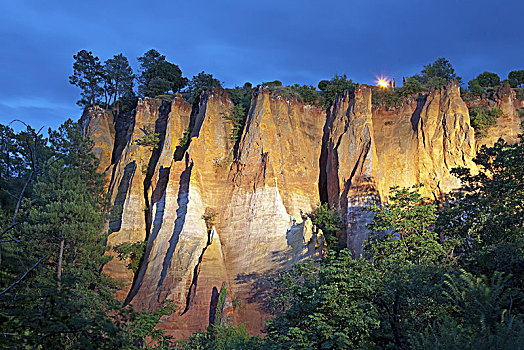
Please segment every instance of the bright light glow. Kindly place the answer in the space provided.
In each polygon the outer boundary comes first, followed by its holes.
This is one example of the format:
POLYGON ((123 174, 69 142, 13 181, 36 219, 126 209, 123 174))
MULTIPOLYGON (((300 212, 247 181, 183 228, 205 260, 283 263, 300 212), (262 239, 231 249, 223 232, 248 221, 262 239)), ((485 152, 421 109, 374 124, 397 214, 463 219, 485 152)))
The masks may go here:
POLYGON ((389 87, 389 82, 384 78, 379 78, 377 82, 377 85, 382 88, 386 88, 389 87))

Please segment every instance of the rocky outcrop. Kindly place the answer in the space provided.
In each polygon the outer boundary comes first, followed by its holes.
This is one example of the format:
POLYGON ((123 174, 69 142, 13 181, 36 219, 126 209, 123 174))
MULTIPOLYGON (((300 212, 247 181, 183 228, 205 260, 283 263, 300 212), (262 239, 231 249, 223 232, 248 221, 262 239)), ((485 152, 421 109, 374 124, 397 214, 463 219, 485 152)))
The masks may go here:
POLYGON ((126 242, 147 242, 140 267, 136 274, 126 267, 129 262, 116 257, 105 266, 104 271, 125 285, 116 295, 138 309, 153 309, 166 300, 173 300, 177 310, 162 326, 179 339, 211 324, 245 323, 253 334, 262 329, 268 316, 263 303, 266 288, 263 278, 300 261, 323 253, 324 237, 307 216, 322 201, 327 201, 342 214, 346 226, 339 238, 358 255, 367 236, 366 226, 372 216, 360 210, 371 202, 387 202, 390 186, 411 186, 422 182, 425 196, 436 199, 460 184, 449 172, 456 166, 474 167, 475 141, 466 105, 460 97, 458 85, 452 84, 417 99, 408 97, 400 107, 387 110, 371 108, 371 88, 359 85, 353 93, 346 92, 338 97, 329 111, 275 95, 266 89, 255 90, 240 141, 232 138, 233 125, 226 117, 234 107, 227 92, 219 89, 203 94, 198 105, 191 106, 179 95, 169 102, 147 98, 139 101, 133 121, 117 128, 121 132, 116 137, 110 116, 97 108, 83 118, 84 132, 93 139, 97 156, 101 159, 100 171, 107 170, 111 176, 108 188, 113 209, 107 225, 109 230, 108 245, 113 246, 126 242), (158 145, 144 142, 146 135, 152 132, 158 135, 158 145))
POLYGON ((83 135, 88 137, 94 142, 93 153, 99 160, 98 171, 104 173, 107 177, 109 182, 111 178, 109 169, 111 165, 112 156, 115 138, 114 116, 109 112, 97 106, 96 107, 85 110, 80 120, 83 135))
POLYGON ((451 169, 457 167, 468 167, 474 169, 475 143, 474 132, 470 125, 468 110, 464 102, 460 97, 459 84, 453 83, 432 92, 417 100, 407 99, 400 108, 387 111, 383 109, 373 110, 371 106, 371 88, 358 85, 353 95, 346 93, 338 97, 328 114, 324 143, 327 199, 332 206, 339 209, 346 224, 345 243, 357 257, 361 252, 362 245, 368 235, 366 226, 372 219, 372 214, 361 210, 369 203, 387 201, 390 188, 394 186, 410 186, 423 183, 422 193, 431 198, 436 199, 460 185, 459 180, 450 174, 451 169))
POLYGON ((477 101, 473 101, 470 105, 486 106, 490 109, 497 107, 502 113, 496 120, 495 124, 487 128, 483 136, 478 139, 477 148, 483 145, 492 146, 499 138, 503 138, 507 143, 514 143, 518 141, 518 136, 522 131, 520 125, 524 120, 524 116, 517 111, 524 107, 524 102, 516 98, 515 90, 511 89, 508 84, 495 87, 491 98, 485 97, 477 101))

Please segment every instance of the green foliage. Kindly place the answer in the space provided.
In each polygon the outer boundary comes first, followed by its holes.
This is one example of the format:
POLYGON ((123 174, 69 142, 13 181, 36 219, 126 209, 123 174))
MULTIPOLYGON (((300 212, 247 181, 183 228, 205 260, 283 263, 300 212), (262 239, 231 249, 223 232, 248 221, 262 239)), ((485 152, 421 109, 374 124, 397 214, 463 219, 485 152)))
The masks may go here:
POLYGON ((289 87, 298 94, 298 101, 307 104, 312 105, 316 105, 321 106, 323 102, 322 96, 321 96, 319 91, 317 91, 315 87, 311 85, 305 85, 295 84, 289 87))
POLYGON ((295 265, 291 271, 285 272, 277 277, 272 296, 277 295, 277 310, 282 311, 266 323, 267 341, 273 348, 312 349, 385 348, 394 344, 400 349, 407 344, 410 334, 415 333, 421 325, 430 324, 437 314, 442 313, 440 290, 434 287, 440 285, 443 278, 443 271, 435 265, 401 265, 391 269, 387 268, 383 269, 364 259, 354 260, 349 250, 343 249, 338 253, 331 251, 316 265, 311 261, 302 265, 295 265))
POLYGON ((105 103, 107 107, 113 103, 116 104, 116 111, 118 112, 120 108, 120 100, 124 95, 128 98, 134 96, 133 87, 133 82, 135 77, 126 57, 121 53, 105 61, 104 67, 104 83, 105 103))
POLYGON ((231 132, 230 138, 236 150, 236 148, 241 137, 247 119, 247 115, 250 107, 252 94, 252 83, 245 83, 243 87, 237 87, 228 90, 230 94, 234 106, 232 110, 228 115, 224 115, 223 117, 228 120, 232 122, 233 128, 231 132))
POLYGON ((81 93, 82 98, 76 103, 79 105, 85 107, 98 104, 103 93, 103 89, 100 85, 104 79, 104 69, 98 57, 94 56, 91 51, 81 50, 75 55, 73 57, 75 61, 73 65, 73 74, 69 78, 70 83, 77 86, 82 90, 81 93))
POLYGON ((216 217, 218 214, 214 209, 208 207, 208 208, 205 209, 205 213, 202 215, 202 219, 204 219, 206 226, 208 230, 211 230, 214 225, 215 225, 215 221, 216 217))
POLYGON ((141 139, 137 140, 137 144, 141 146, 152 147, 150 148, 155 149, 159 148, 160 144, 160 135, 159 133, 155 133, 152 127, 148 125, 146 125, 142 130, 144 134, 144 135, 141 139))
POLYGON ((401 102, 400 91, 388 88, 372 87, 372 106, 376 108, 380 108, 384 105, 387 111, 390 107, 397 107, 401 102))
POLYGON ((280 87, 284 86, 283 85, 282 82, 278 80, 274 80, 274 81, 267 82, 263 82, 261 85, 269 88, 280 87))
POLYGON ((475 97, 481 97, 485 92, 482 86, 480 85, 478 80, 476 79, 474 79, 468 82, 468 89, 470 94, 475 97))
POLYGON ((120 312, 118 320, 122 328, 123 333, 126 337, 122 348, 127 350, 144 349, 152 349, 165 350, 173 348, 174 342, 171 336, 166 335, 164 331, 157 326, 163 316, 167 316, 175 312, 175 306, 171 301, 167 301, 152 311, 146 311, 136 312, 131 309, 126 309, 120 312))
POLYGON ((410 77, 406 79, 404 84, 403 85, 401 89, 400 87, 399 94, 402 96, 407 96, 415 94, 417 94, 423 91, 422 83, 416 77, 410 77))
POLYGON ((491 110, 486 107, 482 106, 472 106, 469 111, 470 115, 471 125, 475 130, 475 134, 479 137, 483 137, 486 133, 486 129, 496 123, 496 118, 501 115, 501 110, 497 108, 494 108, 491 110))
POLYGON ((327 203, 323 203, 316 208, 314 213, 311 216, 313 224, 317 226, 323 231, 326 241, 328 249, 336 249, 338 246, 338 242, 337 233, 342 229, 343 225, 342 219, 338 213, 334 210, 329 208, 329 206, 327 203))
POLYGON ((187 78, 183 77, 180 68, 176 65, 170 62, 166 61, 165 56, 153 49, 151 49, 138 58, 141 66, 141 74, 138 79, 139 83, 138 90, 140 96, 156 97, 158 95, 162 95, 171 92, 176 93, 186 86, 188 82, 187 78))
POLYGON ((336 75, 330 80, 323 80, 319 82, 318 87, 321 91, 324 98, 324 108, 329 109, 336 98, 340 94, 346 90, 353 91, 356 84, 352 82, 352 80, 347 78, 346 74, 342 75, 336 75))
POLYGON ((194 104, 199 102, 202 92, 211 90, 214 88, 222 88, 222 83, 218 80, 214 78, 212 74, 207 74, 203 71, 194 76, 188 84, 188 90, 189 102, 194 104))
POLYGON ((516 97, 521 101, 523 101, 524 99, 524 88, 519 88, 515 89, 516 93, 516 97))
POLYGON ((226 283, 223 283, 220 290, 216 308, 215 312, 215 316, 214 321, 215 319, 215 324, 219 324, 220 320, 220 319, 228 293, 226 283))
POLYGON ((508 277, 499 272, 495 272, 490 279, 485 276, 477 277, 463 270, 451 275, 447 275, 447 279, 444 283, 443 295, 447 298, 446 302, 451 306, 451 313, 433 326, 418 334, 414 335, 412 343, 414 348, 435 349, 515 349, 521 347, 524 337, 524 325, 520 316, 511 315, 514 311, 513 300, 517 297, 518 293, 510 288, 508 277))
POLYGON ((460 82, 461 78, 456 75, 453 67, 447 59, 443 58, 439 58, 432 63, 425 66, 420 75, 421 83, 427 86, 437 88, 444 85, 448 82, 452 80, 457 80, 460 82))
POLYGON ((476 79, 478 83, 481 87, 492 87, 500 85, 500 77, 495 73, 489 72, 485 72, 480 74, 476 77, 476 79))
POLYGON ((393 188, 389 203, 382 205, 374 204, 364 209, 375 214, 373 220, 367 227, 376 234, 370 237, 370 243, 365 248, 366 252, 379 264, 394 265, 400 263, 444 262, 449 255, 439 242, 436 233, 430 230, 436 220, 436 206, 425 202, 426 200, 420 196, 416 189, 411 190, 404 188, 393 188))
POLYGON ((191 350, 245 350, 249 349, 258 350, 267 349, 263 344, 263 340, 258 337, 251 337, 243 324, 233 326, 209 326, 205 332, 201 331, 196 332, 191 335, 187 343, 179 346, 180 349, 191 350))
POLYGON ((239 141, 243 131, 247 117, 247 112, 242 104, 235 104, 232 110, 229 115, 224 115, 223 118, 232 122, 233 127, 231 133, 230 138, 233 144, 235 144, 239 141))
POLYGON ((524 70, 514 70, 508 73, 508 80, 510 84, 511 87, 515 88, 520 86, 524 84, 524 70))
POLYGON ((188 147, 190 142, 191 129, 187 129, 183 134, 183 137, 179 139, 179 143, 177 147, 179 147, 185 150, 187 150, 188 147))
POLYGON ((113 249, 117 254, 119 259, 128 261, 127 268, 131 270, 136 274, 140 266, 140 263, 145 251, 146 245, 146 241, 138 241, 133 243, 127 242, 116 245, 113 249))
POLYGON ((232 305, 234 310, 237 310, 243 308, 243 305, 241 300, 237 298, 234 298, 232 301, 232 305))
POLYGON ((22 254, 15 259, 7 259, 3 262, 11 265, 8 270, 19 270, 18 277, 25 271, 30 274, 16 286, 0 297, 0 331, 3 344, 8 344, 12 348, 71 348, 89 344, 96 348, 111 348, 110 341, 119 339, 118 329, 106 313, 106 309, 114 304, 111 288, 113 283, 100 272, 101 266, 109 260, 103 255, 104 247, 103 221, 105 208, 105 199, 102 193, 102 176, 95 172, 97 164, 91 152, 92 143, 81 136, 79 125, 69 120, 56 131, 50 130, 44 153, 47 157, 39 175, 31 185, 31 190, 22 205, 19 225, 13 233, 22 254), (26 269, 30 265, 37 266, 32 272, 26 269), (44 258, 44 263, 34 264, 44 258))
POLYGON ((103 230, 107 208, 102 175, 96 172, 97 162, 91 151, 93 142, 82 137, 79 124, 68 120, 57 130, 49 130, 47 139, 43 139, 29 127, 27 132, 14 133, 8 128, 0 127, 0 144, 11 143, 11 147, 0 151, 0 161, 8 166, 2 170, 2 188, 11 189, 23 184, 21 208, 11 201, 2 201, 1 212, 12 217, 17 224, 7 236, 3 233, 0 242, 2 249, 0 295, 0 348, 13 349, 132 349, 153 348, 145 339, 158 339, 155 327, 159 319, 142 323, 142 314, 124 308, 114 298, 115 283, 101 271, 103 266, 110 258, 104 254, 106 235, 103 230), (5 237, 10 237, 12 245, 6 247, 5 237), (28 174, 34 176, 34 181, 27 181, 28 174), (9 215, 19 210, 19 215, 9 215), (137 327, 143 330, 137 334, 137 327))
POLYGON ((269 88, 272 93, 277 94, 287 99, 296 99, 300 102, 305 104, 316 105, 322 106, 323 102, 323 99, 319 91, 318 92, 314 86, 296 84, 288 86, 282 86, 280 82, 276 81, 277 83, 273 82, 269 83, 262 83, 265 87, 269 88))
POLYGON ((474 252, 484 254, 488 252, 484 250, 493 245, 502 248, 506 244, 518 242, 524 233, 524 149, 521 138, 520 143, 510 145, 500 139, 490 148, 483 146, 478 152, 475 162, 481 170, 478 174, 472 175, 468 169, 461 168, 453 170, 454 174, 459 177, 464 186, 460 191, 453 192, 448 199, 449 204, 441 215, 440 223, 438 227, 442 234, 451 237, 459 237, 462 242, 460 253, 464 257, 472 256, 474 252))
POLYGON ((447 59, 443 58, 439 58, 433 62, 425 66, 420 73, 408 78, 405 82, 403 88, 400 89, 400 95, 405 96, 424 91, 429 91, 429 89, 434 88, 438 89, 442 86, 446 85, 449 81, 454 80, 461 81, 461 78, 456 75, 453 67, 447 59))

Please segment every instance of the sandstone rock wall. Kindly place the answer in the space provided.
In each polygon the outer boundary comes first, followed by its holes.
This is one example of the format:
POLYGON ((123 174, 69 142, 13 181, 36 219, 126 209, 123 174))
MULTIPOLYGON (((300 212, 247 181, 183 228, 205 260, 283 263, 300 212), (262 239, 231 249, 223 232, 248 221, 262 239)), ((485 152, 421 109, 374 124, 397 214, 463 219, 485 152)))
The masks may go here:
POLYGON ((422 193, 431 198, 436 199, 460 185, 459 181, 449 173, 452 168, 461 166, 476 169, 472 160, 475 154, 474 132, 470 125, 468 110, 460 95, 459 86, 454 83, 440 89, 431 91, 425 98, 417 100, 407 99, 399 109, 387 111, 383 109, 373 110, 371 106, 371 88, 358 85, 353 96, 347 92, 339 97, 329 112, 324 140, 327 200, 333 207, 338 208, 346 225, 346 243, 356 256, 360 255, 363 242, 367 239, 368 234, 366 226, 372 219, 372 214, 361 211, 363 207, 373 201, 387 201, 390 187, 423 184, 422 193))
MULTIPOLYGON (((226 90, 216 90, 202 95, 198 106, 192 106, 179 95, 169 102, 147 98, 139 101, 133 121, 128 129, 116 136, 111 115, 95 108, 83 118, 84 133, 93 139, 97 156, 101 159, 100 170, 110 174, 108 183, 113 209, 108 225, 110 247, 125 242, 147 242, 139 272, 135 274, 127 267, 128 262, 114 258, 103 270, 125 285, 116 295, 138 309, 153 309, 167 299, 175 301, 178 310, 164 322, 163 327, 179 339, 216 321, 221 324, 244 322, 254 334, 262 329, 267 315, 263 303, 266 288, 263 277, 304 259, 321 254, 324 247, 322 234, 307 217, 321 201, 327 201, 342 214, 346 227, 340 238, 357 256, 367 235, 366 225, 372 217, 360 210, 373 201, 387 202, 390 186, 409 186, 423 182, 425 196, 436 199, 460 184, 449 172, 455 166, 475 167, 472 161, 477 148, 466 105, 460 97, 458 86, 451 84, 420 99, 406 99, 400 107, 388 110, 371 108, 371 88, 359 85, 354 93, 346 92, 338 97, 329 111, 271 94, 267 89, 255 90, 241 139, 235 145, 231 137, 232 125, 225 117, 234 107, 226 90), (150 129, 159 135, 159 145, 144 145, 142 141, 150 129), (225 302, 217 315, 219 294, 226 293, 225 302), (188 148, 182 146, 183 135, 190 135, 188 148)), ((515 96, 501 93, 499 104, 508 116, 515 117, 515 96)))
POLYGON ((524 119, 524 115, 520 115, 518 112, 519 109, 524 108, 524 101, 517 100, 515 90, 511 89, 509 84, 495 87, 492 98, 485 97, 477 101, 470 103, 470 105, 474 105, 485 106, 491 109, 495 107, 500 109, 503 114, 496 119, 495 124, 487 129, 484 136, 480 138, 477 143, 477 148, 483 145, 492 146, 500 137, 509 143, 514 143, 518 141, 518 136, 522 131, 520 126, 524 119))

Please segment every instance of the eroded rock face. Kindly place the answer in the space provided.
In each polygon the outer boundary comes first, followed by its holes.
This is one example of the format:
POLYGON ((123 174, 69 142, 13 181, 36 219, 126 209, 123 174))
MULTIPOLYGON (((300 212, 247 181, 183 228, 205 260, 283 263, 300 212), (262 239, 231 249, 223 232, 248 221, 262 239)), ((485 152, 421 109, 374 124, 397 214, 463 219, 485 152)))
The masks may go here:
POLYGON ((523 101, 517 100, 515 91, 507 84, 495 87, 493 99, 486 99, 479 101, 478 105, 485 105, 491 109, 495 107, 501 109, 502 115, 497 118, 495 124, 487 129, 484 136, 479 138, 477 146, 479 147, 483 145, 492 146, 499 138, 503 138, 507 143, 516 143, 518 140, 518 135, 523 132, 520 126, 524 119, 524 115, 521 116, 517 110, 523 107, 523 101))
POLYGON ((115 139, 115 132, 113 115, 109 112, 97 106, 93 108, 87 109, 81 118, 82 133, 93 141, 94 145, 93 149, 93 153, 99 160, 98 171, 108 175, 108 182, 110 179, 110 173, 109 169, 111 164, 113 150, 115 139))
MULTIPOLYGON (((84 130, 95 142, 95 149, 101 160, 100 170, 110 169, 111 179, 109 186, 113 210, 108 226, 110 233, 108 245, 146 241, 146 247, 140 270, 135 274, 127 268, 128 262, 114 258, 103 270, 126 285, 116 295, 139 309, 153 309, 169 298, 178 308, 162 325, 171 334, 180 339, 213 323, 244 322, 253 334, 261 330, 268 315, 264 308, 265 285, 263 276, 274 273, 304 259, 320 255, 324 247, 323 235, 307 217, 321 201, 327 201, 342 214, 346 226, 340 238, 357 256, 368 234, 365 226, 373 217, 359 210, 373 201, 386 202, 390 186, 411 186, 422 182, 425 196, 436 199, 460 184, 449 172, 456 166, 474 167, 475 141, 466 106, 460 97, 458 85, 452 84, 431 93, 423 99, 406 99, 400 107, 393 109, 371 109, 371 88, 360 85, 353 94, 347 92, 339 96, 329 111, 275 95, 264 89, 255 90, 241 139, 235 145, 232 136, 232 123, 225 118, 234 107, 226 91, 216 90, 202 95, 198 106, 189 105, 180 95, 170 102, 146 98, 140 101, 123 149, 111 157, 114 131, 110 117, 96 110, 84 119, 84 130), (142 143, 149 129, 159 135, 159 147, 142 143), (189 136, 189 147, 183 145, 184 134, 189 136), (224 300, 217 314, 219 299, 224 300)), ((511 111, 511 103, 501 98, 511 111)))
POLYGON ((339 96, 329 113, 325 137, 327 198, 331 206, 338 208, 346 224, 346 243, 356 257, 361 253, 362 245, 368 234, 366 226, 372 219, 372 214, 362 211, 363 206, 375 201, 387 201, 390 187, 423 184, 422 193, 431 198, 436 199, 460 185, 459 181, 449 173, 453 167, 463 167, 476 168, 472 160, 475 154, 474 132, 470 125, 468 110, 461 97, 458 84, 451 84, 440 89, 431 91, 423 100, 406 100, 402 106, 395 110, 371 110, 371 88, 358 86, 352 97, 349 93, 339 96))

